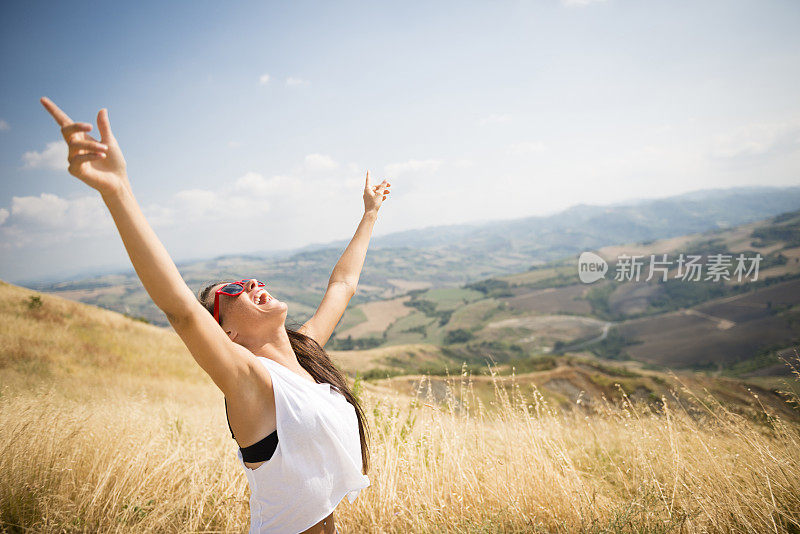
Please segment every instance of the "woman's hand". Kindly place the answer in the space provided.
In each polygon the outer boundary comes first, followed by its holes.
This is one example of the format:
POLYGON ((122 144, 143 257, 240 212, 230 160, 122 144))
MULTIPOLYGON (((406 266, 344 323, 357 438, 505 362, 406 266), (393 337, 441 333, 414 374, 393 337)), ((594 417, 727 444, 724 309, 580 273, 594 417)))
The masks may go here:
POLYGON ((118 144, 112 133, 106 109, 100 110, 97 116, 97 123, 101 138, 99 142, 87 133, 94 127, 88 123, 76 123, 47 97, 42 97, 40 101, 59 125, 63 136, 69 147, 68 162, 69 162, 68 172, 104 195, 111 194, 124 188, 130 189, 126 171, 126 164, 118 144))
POLYGON ((378 211, 381 205, 383 200, 385 200, 390 192, 389 189, 390 183, 385 179, 379 184, 374 186, 371 184, 369 171, 366 172, 366 182, 363 195, 365 208, 365 212, 378 211))

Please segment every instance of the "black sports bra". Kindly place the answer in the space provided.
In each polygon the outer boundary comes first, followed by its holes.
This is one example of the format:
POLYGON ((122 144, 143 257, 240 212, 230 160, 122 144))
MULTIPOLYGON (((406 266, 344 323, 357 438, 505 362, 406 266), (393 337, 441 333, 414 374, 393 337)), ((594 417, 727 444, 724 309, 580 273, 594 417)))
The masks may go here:
MULTIPOLYGON (((261 462, 269 460, 273 455, 278 443, 278 435, 276 430, 261 440, 254 444, 244 448, 240 447, 243 460, 250 463, 261 462)), ((228 417, 227 404, 226 398, 225 403, 226 417, 231 435, 235 439, 228 417)))

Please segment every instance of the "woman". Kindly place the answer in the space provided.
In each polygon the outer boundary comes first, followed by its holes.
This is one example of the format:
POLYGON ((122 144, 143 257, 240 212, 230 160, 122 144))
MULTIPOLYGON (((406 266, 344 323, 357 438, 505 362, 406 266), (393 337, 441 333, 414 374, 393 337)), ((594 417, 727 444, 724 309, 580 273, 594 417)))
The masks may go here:
POLYGON ((91 123, 75 123, 46 96, 40 101, 56 120, 69 147, 69 172, 99 192, 109 210, 133 265, 145 289, 170 322, 195 359, 224 394, 230 429, 240 448, 237 453, 248 480, 250 491, 250 532, 335 533, 333 510, 345 495, 352 502, 362 488, 369 486, 366 420, 343 375, 333 365, 323 348, 355 291, 378 210, 390 191, 388 181, 372 186, 368 171, 363 195, 365 212, 354 236, 334 268, 324 296, 314 315, 295 332, 285 328, 287 304, 273 297, 262 283, 254 279, 210 285, 196 299, 143 215, 132 193, 123 156, 113 135, 105 108, 96 117, 101 140, 90 137, 91 123))

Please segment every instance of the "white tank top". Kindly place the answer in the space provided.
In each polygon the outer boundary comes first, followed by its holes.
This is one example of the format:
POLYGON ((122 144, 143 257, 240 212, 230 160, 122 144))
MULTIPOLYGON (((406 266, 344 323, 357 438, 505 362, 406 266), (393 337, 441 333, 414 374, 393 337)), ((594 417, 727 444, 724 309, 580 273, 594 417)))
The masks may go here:
POLYGON ((371 484, 369 478, 361 472, 362 458, 356 410, 339 391, 327 383, 313 383, 269 358, 257 357, 271 375, 275 400, 278 444, 271 458, 255 469, 245 466, 240 449, 236 453, 247 477, 250 489, 250 533, 299 533, 311 527, 329 515, 346 495, 352 504, 361 490, 371 484))

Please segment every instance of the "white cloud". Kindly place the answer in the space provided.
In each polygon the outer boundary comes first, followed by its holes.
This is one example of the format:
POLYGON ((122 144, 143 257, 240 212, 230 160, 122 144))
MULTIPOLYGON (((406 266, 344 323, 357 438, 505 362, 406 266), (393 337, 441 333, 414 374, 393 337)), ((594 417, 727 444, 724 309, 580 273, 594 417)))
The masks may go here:
POLYGON ((247 172, 246 174, 239 178, 234 182, 234 187, 239 191, 246 191, 252 189, 262 192, 266 190, 267 182, 261 174, 254 172, 247 172))
POLYGON ((174 206, 187 212, 190 218, 200 218, 211 215, 216 211, 221 210, 222 205, 229 202, 229 197, 219 197, 209 190, 193 189, 180 191, 174 195, 174 199, 178 203, 174 206))
POLYGON ((508 114, 491 114, 479 120, 479 124, 483 125, 490 124, 499 124, 511 122, 512 116, 508 114))
POLYGON ((168 204, 150 204, 143 208, 146 218, 153 226, 186 225, 196 225, 214 221, 229 221, 256 220, 273 209, 271 200, 275 198, 299 197, 302 193, 304 185, 292 176, 277 175, 267 178, 256 172, 250 171, 231 182, 223 183, 218 190, 196 189, 187 189, 175 193, 168 204))
POLYGON ((752 156, 760 156, 777 149, 783 148, 792 150, 800 146, 800 122, 786 122, 782 123, 762 123, 746 125, 725 134, 715 136, 712 141, 711 153, 713 157, 722 159, 752 156))
POLYGON ((259 84, 262 85, 266 85, 270 82, 270 78, 269 74, 264 73, 266 74, 262 74, 259 78, 259 84))
POLYGON ((230 148, 237 148, 241 146, 241 143, 237 142, 239 141, 230 140, 232 141, 228 141, 227 146, 230 148))
POLYGON ((424 160, 416 160, 412 159, 405 162, 392 163, 385 166, 385 173, 390 176, 398 176, 404 174, 427 173, 434 173, 440 168, 442 163, 441 160, 432 159, 424 160))
POLYGON ((46 168, 50 169, 63 170, 67 169, 68 165, 67 159, 68 155, 68 149, 66 143, 62 141, 47 142, 45 149, 39 152, 35 151, 31 151, 25 152, 22 156, 25 168, 46 168))
POLYGON ((285 82, 287 87, 302 86, 310 85, 309 84, 309 82, 303 79, 295 77, 288 77, 285 82))
POLYGON ((63 220, 68 208, 68 202, 64 199, 52 194, 44 193, 37 197, 32 196, 22 197, 13 197, 11 211, 15 218, 19 218, 20 221, 47 227, 57 227, 63 224, 63 220))
POLYGON ((0 221, 8 223, 3 226, 4 235, 15 235, 15 245, 19 246, 31 243, 44 244, 67 240, 73 237, 106 234, 113 229, 113 221, 99 196, 89 196, 67 199, 48 193, 44 193, 38 196, 13 197, 10 210, 0 209, 0 221))
POLYGON ((238 220, 254 218, 266 213, 270 208, 269 202, 259 196, 243 194, 239 195, 232 195, 221 192, 198 189, 182 190, 175 194, 173 206, 181 221, 188 222, 193 221, 197 222, 217 220, 238 220))
POLYGON ((169 207, 159 204, 150 204, 142 206, 142 210, 148 222, 154 227, 158 227, 172 225, 176 223, 176 211, 171 202, 169 207))
POLYGON ((329 156, 323 154, 313 153, 315 154, 310 154, 305 157, 304 166, 305 169, 312 172, 328 171, 333 170, 339 167, 339 164, 329 156))
POLYGON ((458 168, 469 168, 474 166, 474 161, 470 159, 464 158, 463 159, 459 159, 454 162, 454 165, 458 168))
POLYGON ((514 155, 524 155, 538 153, 542 152, 547 148, 542 142, 536 141, 530 141, 528 142, 520 142, 512 144, 509 148, 508 152, 514 155))
POLYGON ((260 173, 248 172, 234 182, 234 187, 238 192, 255 194, 263 196, 267 195, 280 193, 292 188, 295 184, 296 180, 286 176, 280 175, 275 175, 266 180, 260 173))
POLYGON ((10 130, 10 126, 8 122, 2 119, 0 119, 0 131, 6 131, 10 130))
MULTIPOLYGON (((230 231, 241 231, 245 234, 256 234, 264 228, 292 230, 300 212, 303 222, 307 223, 326 211, 320 209, 336 206, 344 210, 357 209, 363 202, 359 186, 349 182, 350 174, 337 163, 338 170, 331 173, 309 173, 304 165, 297 166, 291 174, 267 176, 251 171, 234 179, 220 183, 219 190, 189 189, 178 192, 167 203, 148 205, 144 210, 147 219, 155 226, 166 227, 171 230, 184 229, 199 232, 217 233, 223 227, 230 231)), ((326 227, 323 233, 333 231, 334 226, 324 222, 324 217, 320 215, 319 223, 326 227)), ((331 160, 312 158, 312 162, 331 164, 331 160)))
MULTIPOLYGON (((344 165, 323 154, 310 154, 288 174, 267 176, 251 171, 237 177, 219 181, 219 185, 213 189, 194 188, 181 190, 170 195, 163 201, 141 203, 148 223, 164 231, 164 239, 176 239, 176 235, 194 235, 207 236, 206 240, 192 243, 200 249, 210 250, 247 249, 248 243, 232 245, 228 236, 233 233, 253 241, 252 248, 257 249, 274 236, 264 234, 266 228, 289 235, 308 224, 316 225, 313 239, 322 241, 341 237, 342 233, 351 230, 346 216, 329 217, 329 208, 336 205, 337 213, 347 214, 364 206, 361 191, 364 179, 357 165, 351 164, 344 165), (326 173, 310 172, 326 168, 326 173)), ((75 239, 103 233, 113 237, 115 226, 99 196, 67 199, 47 192, 37 197, 15 197, 7 210, 0 209, 0 249, 15 249, 28 246, 33 248, 70 243, 75 239)), ((184 238, 179 238, 177 247, 188 246, 184 238)))

